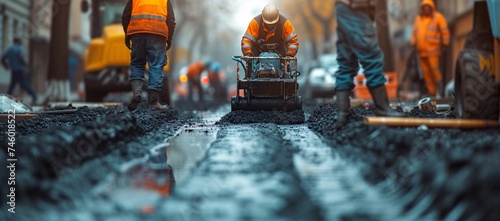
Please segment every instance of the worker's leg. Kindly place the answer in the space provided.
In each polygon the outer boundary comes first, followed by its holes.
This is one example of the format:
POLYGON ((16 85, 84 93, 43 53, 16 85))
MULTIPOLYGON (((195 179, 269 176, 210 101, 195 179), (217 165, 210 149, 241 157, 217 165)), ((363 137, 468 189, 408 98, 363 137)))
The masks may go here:
POLYGON ((348 39, 353 37, 350 35, 351 31, 351 12, 349 8, 342 4, 337 4, 335 10, 337 17, 337 34, 338 36, 336 44, 337 50, 337 60, 339 67, 335 74, 336 82, 336 91, 350 90, 354 89, 355 85, 353 79, 357 75, 359 68, 358 59, 352 50, 352 46, 350 40, 348 39))
POLYGON ((202 86, 201 80, 200 78, 197 82, 198 90, 198 99, 199 101, 203 101, 204 99, 203 94, 204 96, 202 86))
POLYGON ((166 43, 165 37, 158 35, 149 35, 148 40, 147 47, 147 51, 149 70, 149 80, 147 88, 148 91, 158 91, 158 92, 162 90, 162 85, 164 76, 163 69, 166 64, 166 46, 165 41, 166 43))
POLYGON ((337 15, 338 26, 342 28, 344 33, 347 37, 346 39, 350 46, 350 49, 359 60, 364 69, 364 74, 366 78, 366 84, 370 91, 375 106, 376 114, 380 116, 402 117, 406 115, 393 110, 390 106, 385 86, 386 79, 383 74, 383 54, 378 44, 377 32, 372 20, 369 15, 368 11, 362 11, 352 10, 344 4, 337 4, 336 8, 337 15))
POLYGON ((439 56, 430 56, 429 58, 428 56, 430 67, 430 73, 436 89, 435 95, 436 97, 439 93, 439 84, 441 83, 442 79, 442 75, 440 67, 440 61, 439 56))
POLYGON ((32 102, 34 105, 37 101, 37 97, 35 93, 30 86, 27 81, 23 72, 22 71, 18 72, 17 72, 14 74, 18 76, 18 81, 21 87, 22 88, 26 90, 32 97, 33 101, 32 102))
POLYGON ((145 36, 146 35, 139 34, 137 35, 132 35, 131 40, 132 38, 132 50, 131 55, 130 74, 129 78, 131 81, 134 80, 139 80, 144 81, 145 66, 147 61, 147 40, 145 36))
POLYGON ((434 78, 434 74, 433 76, 432 69, 433 69, 430 61, 430 57, 421 57, 420 60, 421 69, 424 79, 428 94, 430 95, 428 96, 435 96, 437 91, 436 84, 434 78))
POLYGON ((18 78, 14 72, 15 71, 11 71, 11 78, 9 86, 7 93, 7 94, 12 95, 13 92, 18 81, 18 78))
POLYGON ((352 52, 359 60, 364 69, 364 74, 366 78, 367 85, 370 89, 384 84, 386 81, 383 75, 383 54, 378 45, 378 41, 376 28, 374 25, 367 12, 353 10, 342 4, 337 4, 336 10, 337 14, 337 23, 339 28, 342 29, 346 36, 345 38, 349 45, 352 52))
POLYGON ((351 48, 350 42, 348 40, 351 36, 349 35, 350 29, 349 25, 350 19, 349 10, 347 10, 345 6, 341 4, 337 4, 335 11, 337 18, 337 34, 338 36, 336 44, 337 50, 337 61, 339 64, 339 68, 335 74, 336 80, 336 98, 338 109, 336 128, 341 128, 346 124, 349 116, 350 100, 349 98, 351 91, 355 86, 353 79, 357 75, 359 68, 358 60, 351 48))
POLYGON ((193 79, 189 79, 188 82, 188 97, 189 101, 193 101, 194 85, 193 81, 194 81, 193 79))
POLYGON ((130 74, 129 79, 131 83, 132 89, 132 95, 129 103, 127 106, 130 111, 135 111, 141 102, 142 98, 142 90, 144 79, 145 66, 147 61, 146 46, 146 39, 144 35, 132 35, 132 50, 131 55, 130 74))

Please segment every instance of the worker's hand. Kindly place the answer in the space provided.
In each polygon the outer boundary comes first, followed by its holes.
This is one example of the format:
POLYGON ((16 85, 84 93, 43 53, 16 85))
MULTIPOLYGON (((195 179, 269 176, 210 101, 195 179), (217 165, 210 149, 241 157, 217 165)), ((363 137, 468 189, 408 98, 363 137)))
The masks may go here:
POLYGON ((128 49, 131 49, 131 37, 127 35, 125 38, 125 44, 128 49))
POLYGON ((243 56, 247 57, 251 57, 253 55, 248 53, 243 56))
POLYGON ((172 43, 172 40, 167 40, 167 46, 166 50, 168 51, 171 47, 172 43))
POLYGON ((449 48, 449 45, 442 45, 442 50, 441 48, 442 52, 447 52, 449 48))
POLYGON ((293 58, 294 56, 294 55, 287 53, 286 56, 290 58, 293 58))

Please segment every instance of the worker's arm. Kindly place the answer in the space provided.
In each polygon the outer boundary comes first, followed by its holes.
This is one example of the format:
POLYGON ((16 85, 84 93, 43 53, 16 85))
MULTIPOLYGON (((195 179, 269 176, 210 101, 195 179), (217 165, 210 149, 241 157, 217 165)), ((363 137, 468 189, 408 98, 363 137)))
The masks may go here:
POLYGON ((242 38, 241 43, 241 48, 243 55, 253 54, 252 53, 252 47, 256 41, 259 35, 259 26, 256 20, 252 19, 247 29, 247 30, 242 38))
POLYGON ((173 35, 175 30, 176 25, 175 18, 175 16, 174 11, 172 6, 171 1, 168 1, 167 9, 168 11, 167 21, 166 22, 169 29, 169 38, 170 40, 173 35))
POLYGON ((437 20, 438 24, 439 31, 441 32, 442 41, 443 45, 447 47, 450 43, 450 34, 446 20, 441 14, 438 14, 437 20))
POLYGON ((295 57, 298 51, 299 47, 298 37, 292 24, 288 19, 283 26, 283 31, 282 36, 286 45, 286 49, 287 49, 286 55, 289 56, 295 57))
POLYGON ((132 7, 132 0, 128 0, 127 4, 126 5, 122 14, 122 25, 126 36, 127 33, 127 30, 131 19, 132 7))
POLYGON ((173 8, 170 0, 169 0, 167 5, 167 9, 168 13, 166 23, 168 27, 169 31, 167 42, 168 46, 167 51, 171 46, 173 37, 175 30, 176 24, 175 20, 175 16, 173 8))

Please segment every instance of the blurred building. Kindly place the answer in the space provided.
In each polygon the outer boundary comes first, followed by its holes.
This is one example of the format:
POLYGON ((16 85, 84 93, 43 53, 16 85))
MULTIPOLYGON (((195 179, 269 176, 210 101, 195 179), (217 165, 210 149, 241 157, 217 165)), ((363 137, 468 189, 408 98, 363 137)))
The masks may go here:
MULTIPOLYGON (((444 83, 447 83, 453 79, 455 63, 457 57, 465 42, 467 35, 472 31, 473 15, 473 8, 474 0, 466 0, 454 1, 452 5, 448 0, 435 0, 437 10, 442 13, 447 20, 451 35, 450 42, 450 49, 442 56, 443 60, 441 67, 442 69, 444 83)), ((401 75, 405 70, 407 59, 411 49, 410 42, 413 30, 413 24, 420 11, 421 0, 388 0, 389 25, 393 43, 394 56, 396 65, 396 72, 401 75)))
MULTIPOLYGON (((31 40, 32 44, 31 51, 31 69, 36 71, 35 81, 33 81, 32 85, 35 90, 39 92, 43 92, 45 91, 49 60, 49 50, 51 26, 53 12, 53 8, 58 8, 57 6, 53 7, 53 4, 61 4, 57 1, 49 0, 32 0, 33 4, 31 9, 32 13, 31 34, 31 40)), ((90 40, 89 29, 89 21, 90 19, 88 13, 82 13, 80 9, 80 4, 81 0, 75 0, 71 1, 66 1, 71 4, 70 8, 69 29, 69 46, 70 54, 76 57, 80 64, 83 64, 83 54, 90 40)), ((73 84, 73 88, 77 88, 78 83, 82 81, 82 70, 81 65, 76 70, 73 84)))
MULTIPOLYGON (((31 0, 12 0, 8 1, 2 1, 0 4, 0 53, 2 56, 11 45, 12 45, 14 37, 19 37, 23 39, 23 46, 26 52, 30 51, 29 50, 29 43, 30 33, 29 29, 30 25, 30 10, 32 2, 31 0)), ((0 65, 0 93, 6 93, 7 89, 7 86, 10 81, 10 73, 2 67, 0 65)))

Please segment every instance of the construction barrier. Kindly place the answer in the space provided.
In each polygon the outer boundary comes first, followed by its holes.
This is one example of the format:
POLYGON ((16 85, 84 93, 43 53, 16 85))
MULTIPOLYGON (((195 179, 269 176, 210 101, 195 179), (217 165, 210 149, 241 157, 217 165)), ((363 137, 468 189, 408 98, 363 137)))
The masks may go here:
MULTIPOLYGON (((372 100, 371 95, 366 84, 366 79, 364 75, 362 74, 358 74, 355 78, 355 84, 356 86, 354 90, 354 94, 356 98, 367 100, 372 100)), ((389 99, 397 99, 398 78, 397 74, 393 72, 387 72, 389 73, 385 73, 385 77, 387 80, 386 84, 385 84, 387 92, 389 99)))

